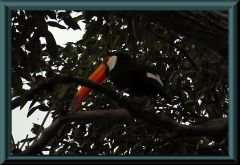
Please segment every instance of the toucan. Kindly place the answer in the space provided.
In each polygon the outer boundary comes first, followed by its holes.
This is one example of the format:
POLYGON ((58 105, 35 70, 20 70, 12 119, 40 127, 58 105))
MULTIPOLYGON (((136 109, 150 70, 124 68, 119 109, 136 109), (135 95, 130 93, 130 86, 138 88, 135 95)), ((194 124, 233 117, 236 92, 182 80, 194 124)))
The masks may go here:
MULTIPOLYGON (((103 62, 100 65, 92 74, 88 79, 98 83, 102 83, 107 79, 111 80, 115 87, 120 91, 124 91, 129 94, 138 95, 145 95, 149 97, 153 97, 154 95, 158 94, 171 102, 171 97, 169 96, 157 69, 155 67, 147 65, 146 64, 134 61, 128 54, 121 53, 117 52, 104 58, 103 62)), ((70 111, 76 111, 79 106, 92 90, 90 88, 83 86, 78 91, 75 95, 70 105, 70 111)))

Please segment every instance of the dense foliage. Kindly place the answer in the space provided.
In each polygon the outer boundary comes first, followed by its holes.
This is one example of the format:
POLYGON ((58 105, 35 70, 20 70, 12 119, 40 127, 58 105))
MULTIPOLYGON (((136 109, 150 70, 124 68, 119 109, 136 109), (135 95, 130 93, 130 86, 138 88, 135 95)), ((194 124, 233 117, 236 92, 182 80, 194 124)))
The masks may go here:
MULTIPOLYGON (((22 107, 29 101, 33 101, 29 107, 28 117, 36 111, 46 111, 55 122, 59 117, 63 117, 70 113, 69 106, 72 99, 80 84, 74 83, 67 78, 60 82, 57 76, 72 75, 87 78, 96 68, 104 57, 110 53, 115 51, 128 53, 135 60, 156 67, 164 80, 167 90, 174 98, 171 104, 159 96, 154 97, 149 104, 149 113, 167 118, 166 125, 161 125, 150 123, 147 115, 139 117, 134 114, 130 117, 100 118, 103 116, 72 121, 66 121, 62 129, 56 128, 59 132, 44 145, 40 145, 38 150, 33 151, 29 148, 29 154, 40 154, 44 151, 49 151, 49 155, 161 155, 178 154, 182 155, 189 154, 193 155, 210 154, 228 154, 227 125, 223 122, 214 123, 219 120, 227 119, 228 113, 228 90, 227 75, 219 74, 228 72, 226 67, 228 55, 222 49, 227 47, 227 16, 226 12, 209 11, 192 13, 176 12, 161 12, 153 11, 149 12, 133 11, 12 11, 12 108, 22 107), (64 30, 71 28, 75 30, 81 30, 78 24, 79 20, 84 22, 86 28, 82 39, 76 42, 68 42, 64 47, 57 45, 52 33, 48 29, 48 25, 64 30), (222 31, 219 36, 219 42, 225 41, 226 45, 222 45, 217 43, 213 46, 203 42, 206 36, 198 34, 214 35, 208 29, 214 29, 217 24, 214 19, 221 19, 226 22, 226 26, 221 25, 222 31), (193 134, 190 132, 178 134, 167 123, 177 123, 194 129, 193 134), (200 17, 202 24, 192 18, 203 15, 206 17, 200 17), (211 53, 216 55, 221 58, 209 58, 211 53), (205 125, 210 123, 213 134, 205 125), (29 86, 30 90, 23 89, 24 83, 29 86), (168 21, 162 22, 165 15, 169 17, 168 21), (41 37, 45 38, 46 44, 40 42, 41 37), (217 64, 225 67, 221 68, 211 66, 217 64), (203 28, 196 29, 194 25, 198 25, 203 28), (195 35, 191 30, 197 30, 195 35), (176 27, 170 26, 175 23, 176 27), (74 12, 74 17, 70 14, 74 12), (203 126, 207 130, 202 130, 203 126), (210 73, 209 68, 213 69, 210 73)), ((117 109, 127 109, 126 104, 122 104, 110 96, 94 90, 87 98, 77 113, 85 111, 92 113, 109 109, 113 112, 117 109)), ((125 99, 141 113, 147 97, 124 96, 125 99)), ((19 153, 20 146, 25 142, 30 142, 30 147, 35 138, 22 139, 21 144, 13 144, 13 153, 19 153)), ((35 123, 31 131, 38 136, 43 128, 35 123)), ((111 82, 107 81, 103 85, 111 89, 115 89, 111 82)), ((175 129, 182 132, 180 127, 175 129)), ((28 148, 21 148, 22 152, 28 148)))

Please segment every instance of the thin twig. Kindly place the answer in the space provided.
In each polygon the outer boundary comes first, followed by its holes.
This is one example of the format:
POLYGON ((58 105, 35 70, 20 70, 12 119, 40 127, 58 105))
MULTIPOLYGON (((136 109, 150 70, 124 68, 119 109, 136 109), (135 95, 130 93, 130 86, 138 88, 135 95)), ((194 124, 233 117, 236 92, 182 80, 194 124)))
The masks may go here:
POLYGON ((15 144, 15 143, 12 133, 11 135, 11 139, 13 144, 15 144))
POLYGON ((27 141, 28 135, 29 134, 27 134, 25 139, 21 147, 20 146, 20 150, 21 150, 27 141))
POLYGON ((33 141, 34 144, 38 138, 38 137, 42 131, 44 125, 51 111, 55 105, 54 103, 49 109, 47 113, 42 122, 42 124, 41 124, 37 134, 36 135, 34 139, 34 143, 33 141))

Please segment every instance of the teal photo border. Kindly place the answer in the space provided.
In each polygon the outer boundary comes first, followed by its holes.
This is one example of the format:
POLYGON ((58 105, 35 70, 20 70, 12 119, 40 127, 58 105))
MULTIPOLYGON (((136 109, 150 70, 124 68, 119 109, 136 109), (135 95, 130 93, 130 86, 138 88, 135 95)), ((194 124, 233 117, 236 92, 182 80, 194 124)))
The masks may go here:
POLYGON ((171 161, 191 161, 189 162, 200 161, 219 162, 220 164, 224 162, 237 162, 238 158, 237 149, 238 144, 237 111, 237 94, 233 91, 237 91, 237 83, 236 79, 237 75, 237 46, 237 36, 238 30, 236 25, 238 20, 237 17, 237 4, 240 0, 194 0, 190 1, 174 0, 137 0, 139 1, 131 0, 117 0, 113 1, 105 0, 64 0, 4 0, 0 0, 0 92, 0 165, 4 162, 8 162, 29 161, 33 162, 38 161, 56 161, 61 162, 68 161, 122 161, 160 161, 164 162, 171 161), (10 25, 11 17, 11 10, 55 10, 53 9, 76 10, 228 10, 229 16, 229 95, 229 155, 227 156, 70 156, 72 157, 64 156, 11 156, 11 145, 10 141, 11 137, 11 76, 11 23, 10 25))

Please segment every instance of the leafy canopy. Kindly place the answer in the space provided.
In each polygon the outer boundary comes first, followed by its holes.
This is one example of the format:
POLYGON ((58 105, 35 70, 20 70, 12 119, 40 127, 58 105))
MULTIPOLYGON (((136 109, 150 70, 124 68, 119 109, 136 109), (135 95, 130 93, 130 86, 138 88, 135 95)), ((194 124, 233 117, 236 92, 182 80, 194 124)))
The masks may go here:
MULTIPOLYGON (((209 75, 208 69, 209 63, 207 55, 194 39, 173 30, 159 20, 143 12, 137 11, 52 11, 12 11, 12 88, 13 108, 20 107, 20 110, 28 101, 32 101, 27 115, 31 115, 37 111, 44 111, 54 120, 69 113, 69 105, 80 84, 71 82, 67 77, 63 82, 57 79, 57 75, 72 75, 87 78, 96 68, 100 63, 103 57, 114 51, 124 52, 130 55, 135 60, 156 67, 163 79, 168 92, 174 97, 173 102, 169 103, 158 95, 151 100, 148 109, 155 114, 169 119, 173 122, 190 127, 197 125, 202 126, 212 120, 228 117, 228 85, 219 77, 209 75), (70 29, 81 30, 79 26, 81 20, 85 25, 85 32, 82 38, 76 42, 68 42, 63 46, 57 45, 54 37, 47 27, 52 26, 64 30, 70 29), (46 44, 41 43, 40 38, 46 39, 46 44), (29 90, 23 89, 25 85, 30 86, 29 90)), ((36 154, 46 151, 50 155, 119 155, 117 154, 128 155, 194 154, 227 154, 226 132, 220 132, 214 135, 206 131, 198 135, 189 133, 175 136, 175 131, 167 125, 155 125, 132 115, 134 116, 124 118, 116 117, 102 118, 98 117, 72 121, 66 121, 64 127, 45 146, 41 146, 36 154), (220 143, 225 144, 215 148, 214 144, 220 143)), ((98 111, 111 109, 113 113, 117 109, 123 109, 127 107, 115 100, 110 96, 94 90, 79 108, 79 114, 83 111, 94 113, 98 111)), ((132 105, 136 106, 140 113, 148 98, 144 97, 124 96, 132 105)), ((13 152, 27 149, 19 147, 25 142, 29 142, 30 147, 36 137, 24 139, 13 145, 13 152)), ((37 137, 44 128, 34 123, 32 131, 37 137)), ((102 85, 112 89, 116 89, 109 80, 102 85)))

